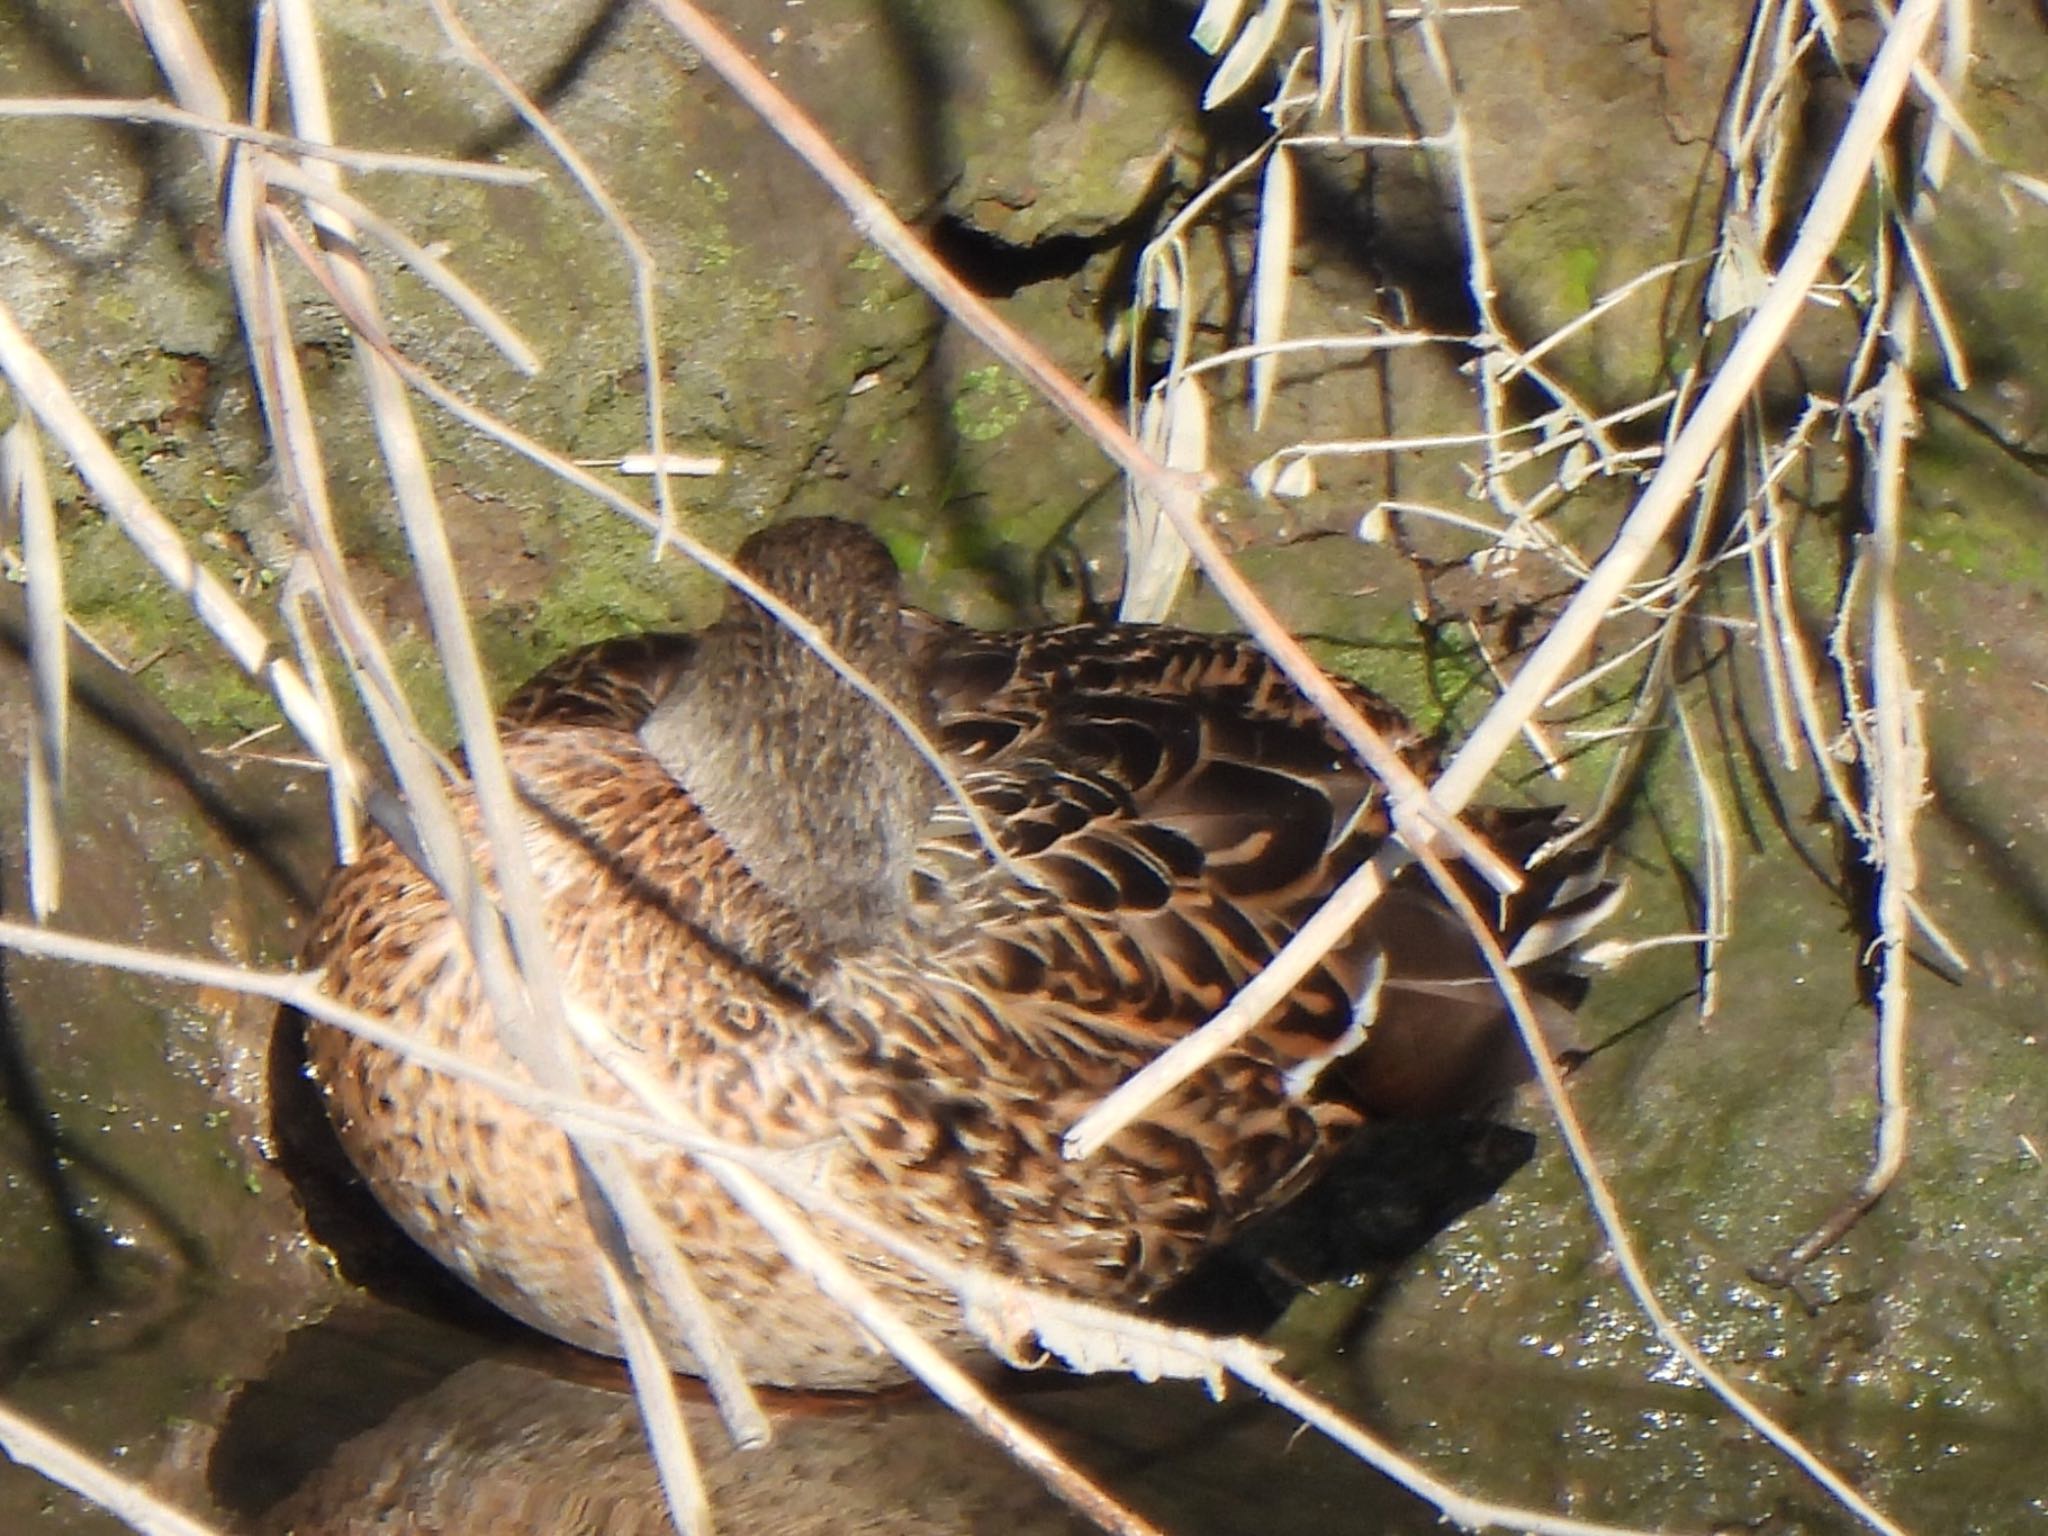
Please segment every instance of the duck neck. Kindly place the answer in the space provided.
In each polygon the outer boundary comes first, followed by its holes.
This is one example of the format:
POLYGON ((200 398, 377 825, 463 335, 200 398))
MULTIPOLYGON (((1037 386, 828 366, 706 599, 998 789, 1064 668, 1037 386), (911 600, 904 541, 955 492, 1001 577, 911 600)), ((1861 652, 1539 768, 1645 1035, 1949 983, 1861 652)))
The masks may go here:
MULTIPOLYGON (((826 953, 869 948, 901 933, 908 919, 913 853, 936 798, 936 776, 888 715, 824 664, 796 637, 758 613, 720 623, 704 633, 693 661, 641 728, 642 742, 687 792, 754 879, 785 905, 826 953)), ((926 723, 928 705, 893 602, 882 611, 849 616, 830 637, 841 654, 916 722, 926 723)))

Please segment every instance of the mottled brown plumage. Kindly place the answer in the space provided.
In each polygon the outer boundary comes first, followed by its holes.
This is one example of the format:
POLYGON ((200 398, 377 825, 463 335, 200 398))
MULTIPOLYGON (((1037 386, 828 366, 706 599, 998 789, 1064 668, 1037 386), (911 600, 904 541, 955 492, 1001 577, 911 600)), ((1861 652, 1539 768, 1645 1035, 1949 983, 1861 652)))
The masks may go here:
MULTIPOLYGON (((533 815, 531 845, 566 983, 716 1135, 811 1156, 836 1196, 952 1254, 1100 1299, 1143 1301, 1253 1217, 1297 1192, 1364 1116, 1472 1108, 1526 1068, 1470 937, 1414 868, 1250 1039, 1084 1162, 1063 1160, 1057 1139, 1097 1097, 1222 1006, 1390 830, 1381 787, 1257 648, 1239 639, 1106 624, 984 635, 903 607, 885 551, 852 525, 818 519, 769 529, 742 548, 741 565, 818 625, 891 701, 925 725, 1000 838, 1011 867, 994 860, 895 725, 743 597, 707 632, 602 643, 550 667, 506 705, 504 748, 533 815)), ((308 1050, 345 1146, 385 1206, 437 1256, 515 1316, 591 1349, 617 1349, 562 1137, 484 1093, 315 1025, 308 1050)), ((483 996, 440 896, 393 844, 381 840, 330 884, 306 954, 337 998, 502 1067, 483 996)), ((751 1376, 760 1382, 828 1387, 874 1386, 900 1375, 686 1159, 649 1160, 643 1171, 751 1376)), ((1559 955, 1610 892, 1586 860, 1546 864, 1499 922, 1541 991, 1570 993, 1559 955)), ((856 1261, 944 1343, 965 1346, 953 1300, 855 1243, 856 1261)), ((1495 810, 1473 820, 1518 861, 1556 829, 1551 812, 1495 810)), ((1384 702, 1354 688, 1349 696, 1426 777, 1431 749, 1384 702)), ((473 804, 457 796, 466 835, 479 844, 473 804)))

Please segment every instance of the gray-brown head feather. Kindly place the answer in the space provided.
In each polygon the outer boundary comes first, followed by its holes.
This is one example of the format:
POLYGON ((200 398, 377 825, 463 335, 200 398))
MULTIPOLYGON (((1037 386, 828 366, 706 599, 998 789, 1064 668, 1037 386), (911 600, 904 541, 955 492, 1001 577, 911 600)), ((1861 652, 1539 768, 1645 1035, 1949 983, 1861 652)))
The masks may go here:
MULTIPOLYGON (((701 636, 694 656, 640 730, 642 742, 685 789, 755 878, 784 901, 825 950, 858 949, 896 936, 907 913, 912 855, 936 797, 936 778, 895 724, 758 604, 734 591, 722 619, 701 636)), ((922 724, 930 714, 925 688, 901 616, 900 578, 886 549, 866 530, 833 519, 782 522, 749 538, 735 557, 741 569, 819 627, 830 644, 900 709, 922 724)))

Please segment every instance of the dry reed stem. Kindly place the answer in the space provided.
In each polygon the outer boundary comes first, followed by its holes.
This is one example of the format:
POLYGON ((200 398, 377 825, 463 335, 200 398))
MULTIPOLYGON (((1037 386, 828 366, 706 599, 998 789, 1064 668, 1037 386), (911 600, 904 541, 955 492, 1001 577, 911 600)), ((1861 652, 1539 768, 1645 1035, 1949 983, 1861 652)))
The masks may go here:
POLYGON ((230 142, 258 146, 283 154, 322 160, 367 173, 388 172, 434 176, 508 186, 532 186, 544 180, 540 173, 526 169, 397 152, 372 151, 315 142, 148 99, 102 99, 68 96, 64 97, 0 97, 0 118, 47 118, 119 121, 189 130, 230 142))
MULTIPOLYGON (((413 766, 419 802, 439 813, 425 824, 442 857, 429 860, 429 870, 448 895, 454 912, 468 914, 465 930, 508 1047, 540 1076, 567 1070, 549 1036, 531 1023, 529 986, 538 981, 544 1020, 550 1000, 559 1016, 559 991, 550 974, 552 958, 524 857, 517 816, 486 703, 479 714, 481 678, 416 436, 405 411, 402 386, 375 362, 374 353, 359 347, 372 415, 414 549, 469 751, 472 780, 497 859, 500 895, 507 900, 513 941, 523 951, 518 972, 496 962, 505 940, 495 911, 478 898, 474 875, 437 790, 409 742, 392 752, 394 767, 413 766), (447 659, 466 644, 466 668, 447 659)), ((185 104, 213 116, 225 115, 225 97, 183 10, 163 0, 138 0, 136 17, 185 104)), ((275 36, 291 83, 294 108, 310 139, 331 140, 318 54, 310 17, 303 5, 287 2, 267 11, 262 60, 275 36)), ((374 312, 374 293, 354 254, 347 222, 328 208, 314 209, 332 253, 341 253, 335 280, 374 312)), ((691 1461, 686 1446, 656 1444, 666 1479, 691 1461)), ((671 1403, 649 1415, 658 1443, 680 1418, 680 1409, 671 1403)), ((245 267, 244 297, 275 287, 245 267)), ((642 1392, 674 1393, 666 1371, 643 1383, 642 1392)), ((601 1245, 615 1241, 610 1222, 593 1223, 601 1245)), ((745 1383, 724 1383, 735 1401, 751 1401, 745 1383)), ((676 1512, 688 1531, 695 1509, 686 1499, 676 1512)), ((621 1251, 609 1255, 611 1262, 630 1268, 631 1258, 621 1251)), ((333 179, 334 166, 316 164, 311 173, 333 179)), ((386 724, 400 723, 386 703, 386 724)), ((375 718, 379 702, 365 695, 375 718)))
POLYGON ((0 1450, 19 1464, 76 1493, 145 1536, 222 1536, 215 1528, 180 1511, 133 1480, 110 1469, 0 1401, 0 1450))
POLYGON ((439 293, 521 373, 532 377, 542 366, 538 356, 516 328, 439 258, 328 177, 309 173, 274 155, 265 160, 262 179, 268 184, 289 190, 369 233, 407 264, 422 281, 439 293))
POLYGON ((30 909, 38 921, 46 921, 60 905, 62 861, 61 814, 69 741, 69 658, 62 567, 41 439, 31 414, 23 413, 0 440, 0 500, 16 514, 20 530, 28 625, 34 731, 26 753, 26 846, 30 909))

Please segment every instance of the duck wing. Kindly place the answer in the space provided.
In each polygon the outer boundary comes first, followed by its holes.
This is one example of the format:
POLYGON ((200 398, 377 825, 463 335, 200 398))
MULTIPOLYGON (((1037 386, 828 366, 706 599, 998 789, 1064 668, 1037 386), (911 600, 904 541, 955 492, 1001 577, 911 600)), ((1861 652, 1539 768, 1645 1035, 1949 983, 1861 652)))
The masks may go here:
POLYGON ((696 646, 690 634, 652 632, 603 640, 565 654, 528 679, 501 707, 497 721, 502 730, 544 725, 551 727, 596 726, 635 731, 681 674, 696 646))
MULTIPOLYGON (((928 652, 938 740, 1027 884, 992 861, 956 806, 941 805, 921 851, 918 896, 941 968, 987 999, 1027 1053, 1055 1058, 1075 1086, 1112 1082, 1212 1016, 1286 943, 1336 886, 1392 836, 1385 789, 1263 652, 1246 640, 1163 628, 1089 624, 1003 635, 970 631, 920 616, 912 631, 928 652)), ((1471 1109, 1527 1074, 1527 1058, 1476 943, 1420 867, 1408 864, 1376 906, 1244 1043, 1242 1067, 1281 1073, 1285 1093, 1363 1114, 1429 1114, 1471 1109)), ((1509 950, 1564 899, 1596 906, 1613 891, 1584 861, 1562 860, 1506 908, 1462 865, 1454 871, 1509 950)), ((1474 825, 1519 864, 1562 828, 1557 811, 1536 809, 1475 812, 1474 825)), ((1346 696, 1425 780, 1437 770, 1433 745, 1381 698, 1350 684, 1346 696)), ((1568 993, 1569 924, 1558 924, 1559 938, 1531 963, 1530 980, 1568 993)))

